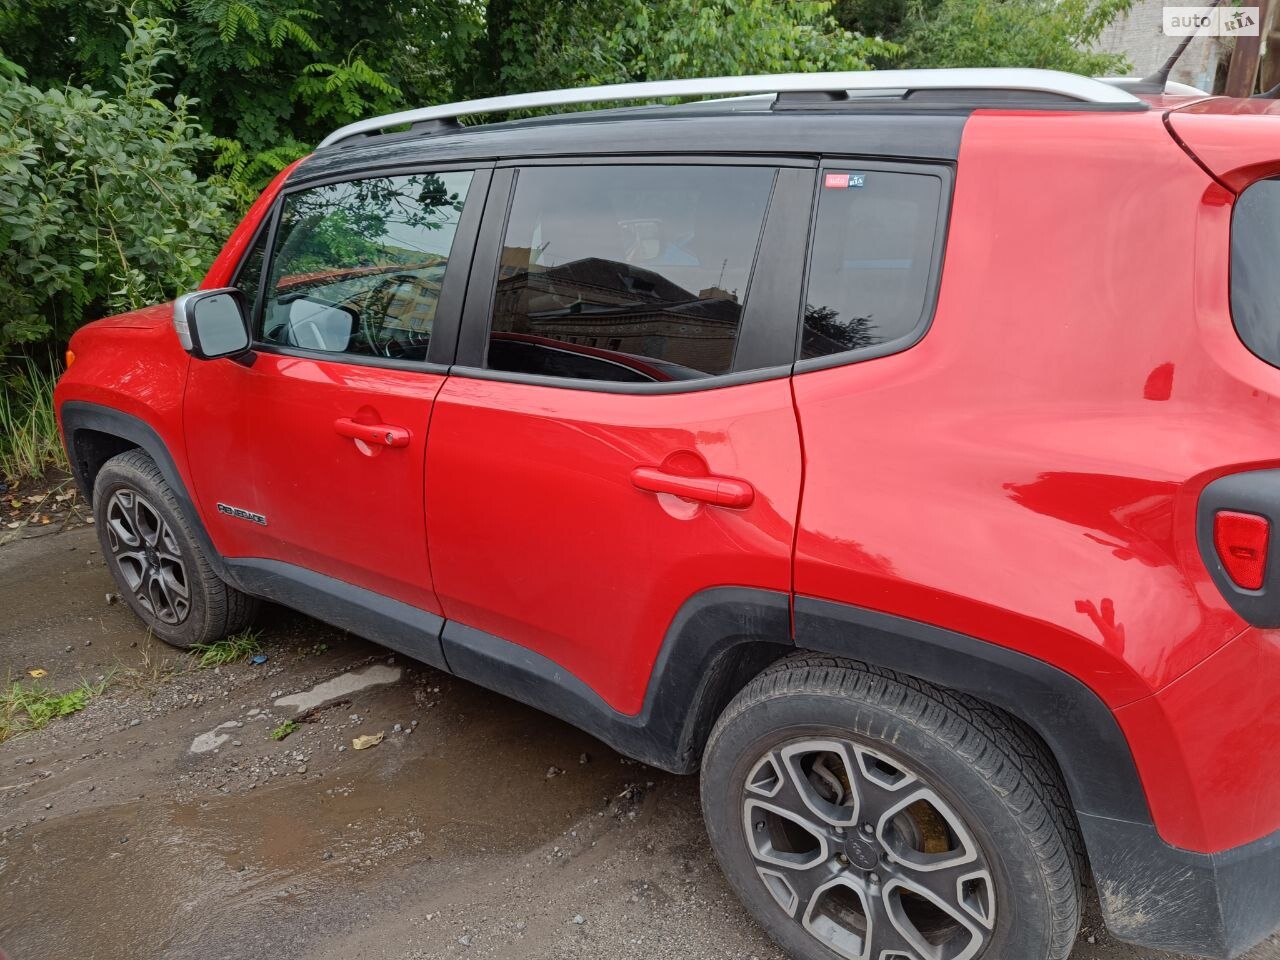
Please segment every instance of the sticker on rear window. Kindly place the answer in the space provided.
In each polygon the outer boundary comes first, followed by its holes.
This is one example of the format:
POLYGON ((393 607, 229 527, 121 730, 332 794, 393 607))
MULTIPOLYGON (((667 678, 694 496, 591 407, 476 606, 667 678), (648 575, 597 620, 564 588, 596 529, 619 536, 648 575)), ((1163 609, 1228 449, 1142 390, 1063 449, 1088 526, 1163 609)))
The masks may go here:
POLYGON ((826 173, 824 179, 824 188, 831 189, 859 188, 864 186, 865 175, 861 174, 839 173, 826 173))

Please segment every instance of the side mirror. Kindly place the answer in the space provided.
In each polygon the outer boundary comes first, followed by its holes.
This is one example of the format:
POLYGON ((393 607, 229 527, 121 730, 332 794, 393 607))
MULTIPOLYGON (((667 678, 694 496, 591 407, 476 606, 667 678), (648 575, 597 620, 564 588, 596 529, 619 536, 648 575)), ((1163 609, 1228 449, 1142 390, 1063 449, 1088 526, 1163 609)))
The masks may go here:
POLYGON ((245 352, 250 347, 250 337, 244 307, 243 296, 237 287, 198 291, 181 296, 174 304, 174 326, 182 347, 195 358, 212 359, 237 355, 245 352))

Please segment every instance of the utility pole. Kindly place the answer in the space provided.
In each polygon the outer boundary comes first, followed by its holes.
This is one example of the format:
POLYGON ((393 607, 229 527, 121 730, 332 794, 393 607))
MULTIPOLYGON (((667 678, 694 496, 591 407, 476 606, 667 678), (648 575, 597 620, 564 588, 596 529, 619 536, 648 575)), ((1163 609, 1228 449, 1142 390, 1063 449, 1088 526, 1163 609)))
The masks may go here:
POLYGON ((1224 94, 1228 97, 1247 98, 1256 91, 1258 72, 1262 51, 1262 42, 1267 33, 1269 22, 1268 0, 1256 0, 1259 10, 1259 30, 1256 36, 1237 36, 1231 59, 1224 94))
POLYGON ((1261 73, 1260 89, 1267 92, 1280 84, 1280 2, 1271 2, 1269 6, 1267 17, 1263 18, 1261 73))

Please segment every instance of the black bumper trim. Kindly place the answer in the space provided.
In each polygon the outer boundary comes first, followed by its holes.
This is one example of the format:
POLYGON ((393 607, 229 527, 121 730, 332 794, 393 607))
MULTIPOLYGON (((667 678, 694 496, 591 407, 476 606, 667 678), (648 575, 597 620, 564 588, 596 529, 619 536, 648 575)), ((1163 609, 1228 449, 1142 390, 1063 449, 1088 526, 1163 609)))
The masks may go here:
POLYGON ((1225 960, 1240 956, 1280 927, 1280 832, 1222 853, 1206 854, 1177 849, 1161 841, 1152 825, 1080 815, 1081 825, 1091 840, 1089 847, 1095 882, 1107 927, 1117 939, 1161 950, 1225 960))

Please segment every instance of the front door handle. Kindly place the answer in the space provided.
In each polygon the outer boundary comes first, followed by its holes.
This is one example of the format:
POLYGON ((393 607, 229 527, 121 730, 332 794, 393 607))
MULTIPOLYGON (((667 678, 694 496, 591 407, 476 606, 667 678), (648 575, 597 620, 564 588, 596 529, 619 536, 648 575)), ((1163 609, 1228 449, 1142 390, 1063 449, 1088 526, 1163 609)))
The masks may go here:
POLYGON ((406 447, 410 440, 410 431, 405 428, 381 423, 365 424, 349 418, 340 418, 334 421, 334 428, 337 433, 345 437, 363 442, 374 447, 406 447))
POLYGON ((710 475, 706 476, 687 476, 671 473, 659 467, 640 466, 632 469, 631 478, 634 486, 646 492, 671 494, 686 499, 721 507, 745 508, 753 502, 755 491, 751 484, 740 479, 710 475))

